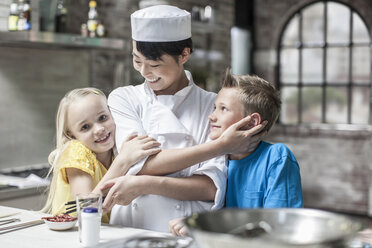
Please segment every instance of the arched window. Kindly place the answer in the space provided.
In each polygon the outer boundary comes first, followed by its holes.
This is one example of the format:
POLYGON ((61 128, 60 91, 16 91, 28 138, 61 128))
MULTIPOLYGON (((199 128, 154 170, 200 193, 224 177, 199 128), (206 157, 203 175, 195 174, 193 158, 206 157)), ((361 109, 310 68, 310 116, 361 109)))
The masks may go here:
POLYGON ((370 36, 365 23, 354 9, 344 4, 333 1, 317 1, 299 10, 286 24, 281 34, 278 55, 279 68, 278 73, 278 84, 281 92, 282 106, 280 122, 284 124, 317 123, 342 124, 370 124, 371 65, 370 44, 370 36))

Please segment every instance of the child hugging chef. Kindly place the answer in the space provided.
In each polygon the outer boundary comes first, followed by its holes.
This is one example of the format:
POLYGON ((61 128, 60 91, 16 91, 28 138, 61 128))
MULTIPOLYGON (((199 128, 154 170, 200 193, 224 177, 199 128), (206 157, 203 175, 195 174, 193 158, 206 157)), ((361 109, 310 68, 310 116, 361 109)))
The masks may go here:
POLYGON ((215 141, 208 140, 209 128, 208 116, 213 111, 216 94, 202 89, 195 84, 191 73, 183 68, 192 52, 191 27, 191 16, 189 12, 170 5, 158 5, 136 11, 131 15, 133 67, 145 78, 143 84, 116 88, 109 96, 108 103, 116 125, 116 140, 117 150, 121 149, 120 145, 127 136, 134 133, 149 135, 161 143, 161 152, 145 158, 133 166, 127 174, 107 182, 101 189, 108 192, 103 207, 107 210, 112 208, 110 223, 113 224, 165 232, 169 231, 168 222, 173 219, 190 215, 195 212, 214 210, 223 207, 226 188, 225 154, 254 149, 263 137, 262 130, 264 123, 250 130, 241 130, 249 120, 244 119, 234 125, 215 141))

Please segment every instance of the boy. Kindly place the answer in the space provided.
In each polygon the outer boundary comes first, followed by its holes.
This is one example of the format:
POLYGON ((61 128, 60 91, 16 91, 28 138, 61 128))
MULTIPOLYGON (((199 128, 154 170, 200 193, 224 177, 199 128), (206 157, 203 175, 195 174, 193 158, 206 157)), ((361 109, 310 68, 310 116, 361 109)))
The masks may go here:
MULTIPOLYGON (((261 141, 253 151, 241 153, 230 153, 228 156, 228 179, 225 204, 226 207, 251 208, 270 208, 303 207, 302 191, 300 173, 298 164, 292 152, 283 144, 272 144, 261 141)), ((222 88, 219 92, 214 105, 214 111, 209 117, 211 130, 210 133, 210 138, 214 140, 220 137, 225 130, 232 125, 250 114, 251 120, 246 129, 249 129, 260 124, 264 120, 269 121, 263 130, 269 131, 277 119, 280 111, 281 102, 279 92, 268 82, 258 77, 246 75, 241 76, 233 75, 228 69, 222 82, 222 88)), ((181 220, 182 218, 169 221, 169 226, 172 233, 177 235, 186 236, 186 229, 181 220)))
MULTIPOLYGON (((254 208, 260 207, 267 208, 294 207, 303 207, 302 190, 299 166, 294 156, 287 146, 283 144, 272 144, 262 141, 253 152, 234 154, 229 154, 228 169, 228 180, 225 207, 254 208)), ((277 119, 280 111, 281 102, 279 92, 268 82, 258 77, 246 75, 242 76, 232 75, 228 70, 222 83, 222 88, 218 94, 215 104, 215 110, 209 117, 211 125, 210 139, 217 139, 222 133, 226 129, 232 124, 249 115, 251 116, 251 121, 247 129, 251 128, 259 124, 264 120, 269 121, 264 130, 269 131, 277 119)))

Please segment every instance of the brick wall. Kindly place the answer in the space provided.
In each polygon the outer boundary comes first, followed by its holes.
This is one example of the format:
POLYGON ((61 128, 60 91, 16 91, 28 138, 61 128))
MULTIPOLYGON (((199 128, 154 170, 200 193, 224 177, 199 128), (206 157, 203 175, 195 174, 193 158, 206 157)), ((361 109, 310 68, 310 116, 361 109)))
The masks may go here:
MULTIPOLYGON (((287 127, 277 125, 269 136, 270 141, 286 143, 290 146, 298 160, 301 168, 305 206, 319 208, 328 209, 372 215, 372 162, 371 148, 372 142, 372 132, 371 126, 360 129, 350 126, 341 127, 322 125, 317 126, 287 127)), ((279 35, 289 17, 297 10, 303 6, 312 2, 308 0, 283 0, 279 1, 273 0, 256 0, 254 16, 254 39, 255 43, 254 58, 254 72, 259 75, 275 83, 276 50, 279 40, 279 35)), ((372 2, 368 0, 341 0, 354 8, 366 22, 370 33, 372 32, 372 2)))

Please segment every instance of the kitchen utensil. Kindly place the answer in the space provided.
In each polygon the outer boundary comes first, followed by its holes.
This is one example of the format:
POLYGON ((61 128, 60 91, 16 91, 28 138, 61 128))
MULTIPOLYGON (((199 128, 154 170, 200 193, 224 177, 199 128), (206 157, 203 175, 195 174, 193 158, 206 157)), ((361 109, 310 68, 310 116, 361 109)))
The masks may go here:
MULTIPOLYGON (((66 203, 65 204, 66 208, 66 212, 64 213, 68 214, 73 213, 77 211, 76 205, 76 201, 70 201, 66 203)), ((82 207, 86 207, 88 206, 96 200, 93 198, 89 198, 87 199, 79 199, 79 203, 80 202, 82 207)), ((102 203, 104 201, 105 197, 103 197, 102 199, 102 203)))
POLYGON ((4 225, 19 221, 21 220, 18 218, 13 218, 11 219, 0 220, 0 225, 4 225))
MULTIPOLYGON (((345 247, 346 242, 354 237, 362 227, 361 223, 343 215, 320 210, 308 209, 294 209, 226 209, 215 211, 195 214, 185 219, 186 226, 200 248, 226 248, 231 247, 270 248, 306 247, 307 248, 345 247), (248 230, 247 223, 260 223, 262 221, 270 227, 261 235, 241 235, 248 230)), ((257 230, 258 224, 253 224, 251 230, 257 230)))
POLYGON ((33 226, 41 224, 45 223, 44 222, 43 220, 33 220, 35 221, 31 221, 18 224, 12 225, 5 227, 0 228, 0 234, 4 234, 9 232, 18 230, 33 226))
POLYGON ((230 234, 237 235, 243 237, 256 237, 270 233, 272 229, 270 225, 263 221, 261 221, 257 223, 247 223, 241 226, 239 226, 227 232, 230 234))

